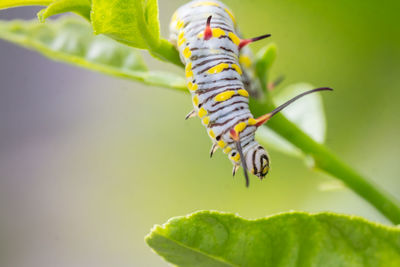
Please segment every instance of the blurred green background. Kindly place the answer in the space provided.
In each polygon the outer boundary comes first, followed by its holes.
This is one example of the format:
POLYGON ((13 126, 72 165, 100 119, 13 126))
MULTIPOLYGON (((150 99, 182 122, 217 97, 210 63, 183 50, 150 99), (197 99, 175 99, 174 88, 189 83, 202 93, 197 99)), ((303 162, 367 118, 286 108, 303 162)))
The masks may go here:
MULTIPOLYGON (((207 209, 238 213, 247 218, 257 218, 288 210, 329 211, 359 215, 378 222, 388 223, 376 210, 348 189, 322 190, 335 181, 331 177, 308 169, 302 161, 270 150, 272 169, 267 179, 261 182, 252 177, 250 189, 245 188, 241 172, 234 180, 231 176, 231 163, 219 151, 211 161, 208 156, 210 141, 199 121, 182 119, 192 107, 188 95, 105 76, 48 60, 37 54, 1 41, 0 50, 0 266, 167 266, 142 240, 154 223, 163 223, 169 218, 202 209, 207 209)), ((331 86, 335 93, 323 94, 328 124, 327 144, 337 155, 400 200, 400 181, 397 175, 400 171, 400 106, 400 48, 399 1, 319 1, 315 0, 293 1, 233 1, 224 1, 234 12, 243 33, 249 37, 271 32, 270 40, 252 45, 255 50, 272 41, 278 45, 278 59, 272 71, 273 76, 286 75, 283 86, 296 82, 309 82, 317 86, 331 86)), ((169 18, 176 8, 187 1, 160 0, 160 17, 163 35, 167 38, 169 18)), ((0 19, 34 18, 39 8, 21 8, 0 11, 0 19)), ((153 67, 179 70, 149 58, 153 67)))

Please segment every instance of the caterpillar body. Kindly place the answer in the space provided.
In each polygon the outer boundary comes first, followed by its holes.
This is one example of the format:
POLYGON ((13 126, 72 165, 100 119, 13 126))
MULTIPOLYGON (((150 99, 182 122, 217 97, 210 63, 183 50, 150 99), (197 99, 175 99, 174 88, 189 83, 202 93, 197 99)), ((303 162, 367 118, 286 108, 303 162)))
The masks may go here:
POLYGON ((245 172, 247 187, 249 183, 247 170, 262 179, 266 176, 270 168, 270 162, 267 152, 255 139, 255 133, 258 127, 290 103, 306 94, 316 91, 331 89, 329 88, 318 88, 300 95, 269 113, 258 118, 254 118, 249 109, 249 96, 256 97, 259 93, 259 83, 255 76, 251 61, 251 53, 245 45, 269 36, 265 35, 251 39, 241 39, 237 32, 235 19, 232 13, 225 5, 218 1, 209 1, 195 0, 184 5, 175 12, 170 23, 170 39, 179 51, 181 60, 184 64, 188 88, 191 94, 194 109, 187 117, 198 116, 205 127, 213 143, 210 155, 219 147, 226 153, 233 164, 233 175, 241 164, 245 172))

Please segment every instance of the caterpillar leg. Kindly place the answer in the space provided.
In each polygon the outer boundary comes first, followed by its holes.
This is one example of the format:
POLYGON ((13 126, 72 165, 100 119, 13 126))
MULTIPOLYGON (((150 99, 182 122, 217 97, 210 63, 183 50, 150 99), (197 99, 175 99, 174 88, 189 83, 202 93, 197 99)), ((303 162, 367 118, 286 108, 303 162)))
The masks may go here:
POLYGON ((193 110, 187 114, 185 118, 186 121, 188 119, 196 116, 196 112, 197 111, 193 110))
POLYGON ((234 177, 236 173, 239 168, 239 165, 234 165, 233 167, 232 174, 234 177))
POLYGON ((210 151, 210 157, 211 159, 213 155, 218 148, 218 146, 215 142, 212 146, 211 150, 210 151))

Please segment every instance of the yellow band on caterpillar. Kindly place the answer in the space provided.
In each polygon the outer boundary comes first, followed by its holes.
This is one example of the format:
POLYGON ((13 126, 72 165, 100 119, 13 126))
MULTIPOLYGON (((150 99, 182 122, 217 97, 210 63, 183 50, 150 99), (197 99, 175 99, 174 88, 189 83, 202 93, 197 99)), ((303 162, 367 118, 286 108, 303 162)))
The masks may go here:
POLYGON ((192 63, 190 62, 186 65, 185 70, 186 79, 187 78, 193 77, 192 67, 192 63))
POLYGON ((239 63, 244 66, 248 68, 251 67, 251 59, 247 56, 241 55, 239 58, 239 63))
POLYGON ((217 102, 225 101, 229 99, 234 95, 235 95, 235 91, 231 90, 230 91, 226 91, 221 93, 214 97, 214 100, 217 102))
POLYGON ((183 52, 183 54, 185 58, 189 58, 191 56, 192 52, 191 52, 189 47, 186 47, 183 52))
POLYGON ((229 16, 234 24, 236 24, 236 20, 233 14, 229 9, 226 8, 224 9, 225 11, 229 16))
POLYGON ((253 118, 249 118, 248 121, 248 125, 256 125, 257 123, 257 121, 253 118))
POLYGON ((227 147, 222 151, 226 154, 229 153, 232 149, 232 148, 228 146, 229 147, 227 147))
POLYGON ((208 132, 209 136, 213 139, 215 139, 215 137, 216 137, 214 132, 211 128, 208 132))
POLYGON ((248 90, 242 89, 241 89, 237 91, 238 94, 245 97, 249 97, 249 95, 247 91, 248 90))
POLYGON ((218 145, 220 148, 224 148, 226 145, 226 144, 223 140, 219 140, 221 141, 218 141, 218 145))
POLYGON ((239 74, 240 75, 242 75, 242 71, 240 67, 236 64, 232 64, 232 68, 236 70, 239 74))
POLYGON ((235 45, 239 46, 240 42, 240 38, 235 34, 233 32, 229 32, 228 36, 232 41, 235 45))
POLYGON ((198 116, 201 118, 202 118, 207 115, 207 111, 203 108, 200 108, 198 112, 198 116))
POLYGON ((245 128, 246 128, 247 124, 243 122, 239 123, 234 127, 234 130, 238 133, 242 132, 245 128))
POLYGON ((219 28, 213 28, 212 31, 212 37, 216 38, 220 38, 218 37, 222 36, 226 35, 224 30, 223 30, 219 28))
POLYGON ((199 105, 199 100, 198 95, 194 95, 192 99, 193 103, 196 107, 199 105))
POLYGON ((207 73, 212 74, 216 74, 221 72, 225 69, 228 69, 229 68, 229 64, 225 63, 221 63, 211 68, 207 71, 207 73))
POLYGON ((196 91, 198 89, 198 85, 196 84, 191 83, 193 82, 189 82, 188 85, 188 89, 191 91, 196 91))

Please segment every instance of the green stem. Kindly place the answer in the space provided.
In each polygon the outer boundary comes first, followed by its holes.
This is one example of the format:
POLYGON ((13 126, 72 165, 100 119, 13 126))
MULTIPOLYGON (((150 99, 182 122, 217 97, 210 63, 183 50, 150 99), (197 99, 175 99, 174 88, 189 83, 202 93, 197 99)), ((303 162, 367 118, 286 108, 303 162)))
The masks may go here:
MULTIPOLYGON (((344 182, 351 189, 370 203, 391 221, 395 224, 400 224, 400 203, 386 192, 370 181, 355 171, 349 166, 340 160, 324 146, 316 142, 281 114, 278 114, 268 122, 268 127, 297 147, 305 154, 310 156, 314 159, 316 167, 337 178, 344 182)), ((264 114, 273 109, 274 105, 270 102, 265 104, 257 101, 253 101, 251 107, 254 115, 259 116, 264 114)))
MULTIPOLYGON (((395 224, 400 224, 400 203, 386 192, 370 181, 355 171, 349 166, 340 160, 324 146, 316 142, 294 124, 281 114, 278 114, 268 122, 268 127, 285 139, 301 150, 304 154, 312 157, 315 163, 315 167, 339 179, 355 192, 370 203, 386 217, 395 224)), ((259 53, 259 59, 256 66, 257 74, 264 89, 265 101, 258 101, 250 98, 250 108, 254 116, 260 116, 267 113, 276 107, 273 103, 272 98, 267 89, 267 72, 275 56, 276 50, 275 45, 271 45, 259 53)), ((173 57, 174 64, 176 64, 177 58, 175 54, 173 57)))
POLYGON ((54 1, 52 0, 40 0, 34 1, 36 0, 27 1, 19 0, 15 0, 11 2, 9 1, 5 1, 2 3, 0 3, 0 10, 9 8, 25 6, 37 6, 35 5, 41 6, 45 6, 49 5, 54 1))

